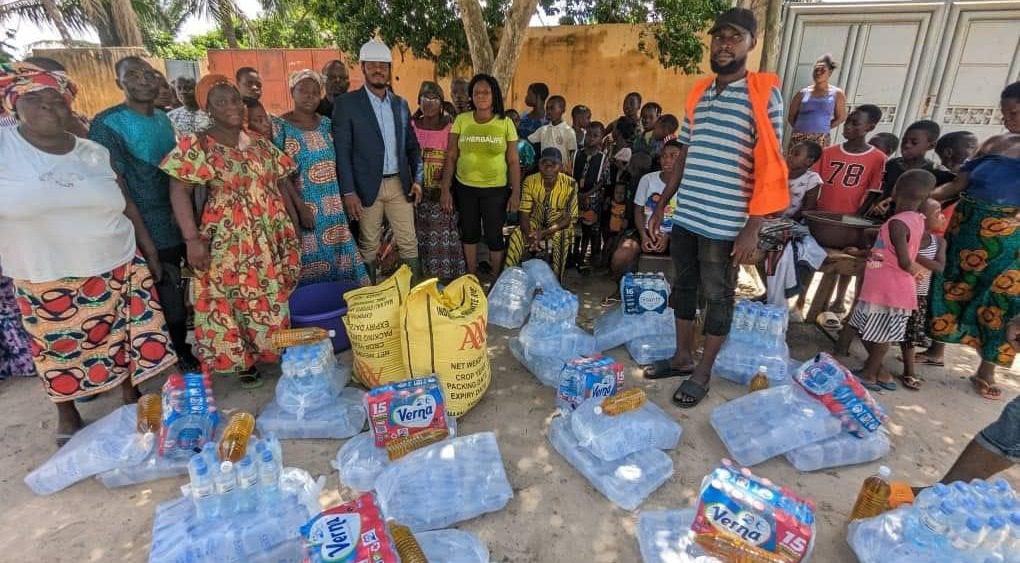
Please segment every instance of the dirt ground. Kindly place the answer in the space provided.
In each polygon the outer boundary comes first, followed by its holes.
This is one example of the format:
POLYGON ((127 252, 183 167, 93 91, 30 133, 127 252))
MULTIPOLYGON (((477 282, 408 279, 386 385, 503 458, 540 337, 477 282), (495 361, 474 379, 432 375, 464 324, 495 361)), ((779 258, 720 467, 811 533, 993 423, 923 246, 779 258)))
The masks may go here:
MULTIPOLYGON (((488 545, 493 562, 635 562, 640 560, 635 533, 637 512, 623 511, 597 492, 551 448, 545 433, 553 407, 553 390, 543 386, 514 360, 506 347, 511 332, 491 327, 489 343, 493 382, 483 401, 459 421, 461 434, 495 431, 515 496, 504 510, 459 524, 460 528, 476 534, 488 545)), ((0 449, 6 452, 0 463, 0 561, 96 562, 145 561, 148 555, 154 507, 176 495, 186 476, 108 491, 93 478, 49 497, 36 497, 23 483, 24 476, 54 452, 53 438, 56 414, 34 378, 0 381, 0 449)), ((924 368, 926 383, 922 391, 881 392, 877 397, 892 417, 893 452, 882 462, 893 467, 895 477, 915 484, 930 483, 942 475, 973 435, 997 417, 1004 402, 987 402, 971 392, 965 377, 976 367, 977 357, 969 348, 949 347, 946 368, 924 368)), ((678 381, 653 382, 644 380, 622 347, 609 353, 629 365, 627 385, 642 387, 684 427, 681 443, 671 454, 675 465, 674 476, 647 499, 640 509, 683 508, 693 503, 702 478, 727 452, 708 423, 709 412, 715 406, 744 394, 746 390, 724 380, 716 380, 706 401, 699 408, 684 412, 670 405, 669 398, 678 381)), ((862 480, 877 469, 878 463, 802 475, 780 456, 756 466, 754 472, 816 500, 818 535, 813 561, 826 563, 855 561, 845 541, 846 518, 862 480)), ((338 477, 330 464, 342 442, 331 440, 284 441, 284 463, 329 476, 322 500, 324 508, 338 501, 338 477)), ((218 403, 227 415, 237 409, 259 412, 272 399, 275 376, 261 390, 242 390, 234 380, 218 379, 215 388, 218 403)), ((587 327, 602 312, 598 304, 610 289, 608 282, 568 278, 566 286, 584 299, 579 323, 587 327)), ((816 328, 795 323, 788 336, 793 357, 802 360, 832 345, 816 328)), ((119 404, 118 392, 80 406, 86 421, 96 420, 119 404)), ((1007 400, 1020 392, 1016 371, 1002 378, 1007 400)), ((1020 472, 1015 468, 1004 476, 1018 486, 1020 472)), ((898 352, 887 359, 888 368, 897 369, 898 352)), ((853 367, 863 358, 863 349, 855 347, 853 367)), ((160 382, 150 382, 144 390, 155 391, 160 382)))

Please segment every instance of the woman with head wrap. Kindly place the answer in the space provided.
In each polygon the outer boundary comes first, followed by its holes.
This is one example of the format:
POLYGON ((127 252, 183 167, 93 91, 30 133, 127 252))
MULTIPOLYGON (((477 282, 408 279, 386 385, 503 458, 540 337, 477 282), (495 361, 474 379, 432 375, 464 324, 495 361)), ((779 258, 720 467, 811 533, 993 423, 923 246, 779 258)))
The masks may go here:
POLYGON ((269 341, 274 331, 289 327, 288 299, 301 270, 295 211, 284 194, 295 167, 293 160, 263 137, 251 137, 243 131, 245 108, 240 93, 225 75, 206 75, 195 87, 198 105, 210 115, 213 125, 207 131, 182 137, 160 166, 171 176, 171 203, 187 247, 188 264, 197 272, 193 292, 197 353, 207 373, 238 373, 244 387, 257 387, 263 383, 255 365, 257 361, 275 361, 277 357, 269 341), (208 198, 197 222, 190 196, 195 186, 207 186, 208 198))
POLYGON ((295 108, 279 117, 273 117, 274 144, 297 162, 298 171, 295 175, 293 202, 299 213, 302 230, 301 284, 340 281, 362 286, 369 284, 368 274, 352 234, 343 205, 337 178, 331 119, 320 115, 316 111, 323 94, 323 78, 317 73, 308 69, 294 72, 290 75, 289 85, 295 108))
POLYGON ((423 197, 416 209, 416 228, 419 244, 419 257, 427 275, 449 281, 465 273, 465 264, 458 226, 458 215, 456 210, 444 211, 440 203, 440 183, 442 179, 452 118, 444 113, 444 92, 436 82, 426 81, 421 85, 418 97, 419 111, 415 114, 412 125, 421 148, 424 167, 423 197))
POLYGON ((30 335, 35 368, 58 412, 57 439, 60 444, 84 425, 73 402, 120 386, 125 403, 138 399, 136 385, 167 370, 175 370, 176 358, 169 341, 150 272, 143 256, 156 252, 139 213, 111 167, 109 152, 99 144, 69 134, 64 127, 71 117, 69 106, 74 91, 63 75, 42 71, 33 71, 6 78, 0 84, 5 109, 18 117, 19 126, 0 128, 0 227, 0 249, 6 274, 14 279, 24 326, 30 335))

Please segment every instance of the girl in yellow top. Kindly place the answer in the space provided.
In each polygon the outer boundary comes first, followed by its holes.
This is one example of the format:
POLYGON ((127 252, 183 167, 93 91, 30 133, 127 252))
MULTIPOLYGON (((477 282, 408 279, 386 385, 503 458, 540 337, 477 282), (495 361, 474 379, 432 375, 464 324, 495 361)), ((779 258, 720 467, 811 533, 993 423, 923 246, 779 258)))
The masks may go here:
POLYGON ((550 147, 542 150, 539 165, 539 173, 527 177, 523 185, 520 206, 520 226, 511 234, 507 256, 507 266, 519 265, 527 251, 540 252, 547 248, 552 258, 552 266, 558 277, 562 275, 574 236, 574 228, 578 215, 577 188, 575 180, 560 171, 562 167, 562 155, 558 149, 550 147))
POLYGON ((443 211, 450 213, 456 205, 465 260, 468 273, 477 274, 477 243, 481 240, 483 229, 493 271, 497 277, 501 269, 505 244, 502 232, 508 209, 512 211, 518 207, 520 196, 520 172, 516 129, 511 119, 506 117, 500 88, 494 77, 479 73, 470 81, 469 90, 472 111, 457 115, 450 132, 442 180, 440 201, 443 211))

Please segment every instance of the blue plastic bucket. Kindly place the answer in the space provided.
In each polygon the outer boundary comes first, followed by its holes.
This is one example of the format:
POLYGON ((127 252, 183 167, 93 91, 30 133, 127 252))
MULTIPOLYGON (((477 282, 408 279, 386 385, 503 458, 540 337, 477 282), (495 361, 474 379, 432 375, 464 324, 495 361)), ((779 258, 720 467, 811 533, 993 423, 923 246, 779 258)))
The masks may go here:
POLYGON ((350 349, 350 343, 342 319, 347 312, 347 306, 343 296, 347 291, 358 288, 358 285, 342 282, 326 282, 301 286, 292 293, 289 302, 291 317, 291 326, 295 328, 316 327, 335 331, 332 340, 334 352, 338 352, 350 349))

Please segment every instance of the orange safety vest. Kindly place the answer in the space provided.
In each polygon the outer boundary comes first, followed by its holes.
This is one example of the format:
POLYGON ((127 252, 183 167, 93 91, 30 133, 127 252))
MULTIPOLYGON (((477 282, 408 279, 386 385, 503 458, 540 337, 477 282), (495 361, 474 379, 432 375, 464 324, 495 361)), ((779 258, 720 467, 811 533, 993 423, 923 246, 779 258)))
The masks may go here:
MULTIPOLYGON (((778 75, 771 73, 749 72, 746 77, 750 101, 757 134, 757 141, 753 149, 754 167, 754 179, 753 188, 748 207, 748 214, 754 216, 765 216, 786 210, 789 206, 789 191, 788 170, 780 144, 768 115, 768 108, 772 87, 779 87, 780 81, 778 75)), ((686 103, 686 113, 689 129, 693 136, 695 108, 705 91, 714 84, 715 77, 708 77, 697 82, 689 94, 686 103)))

